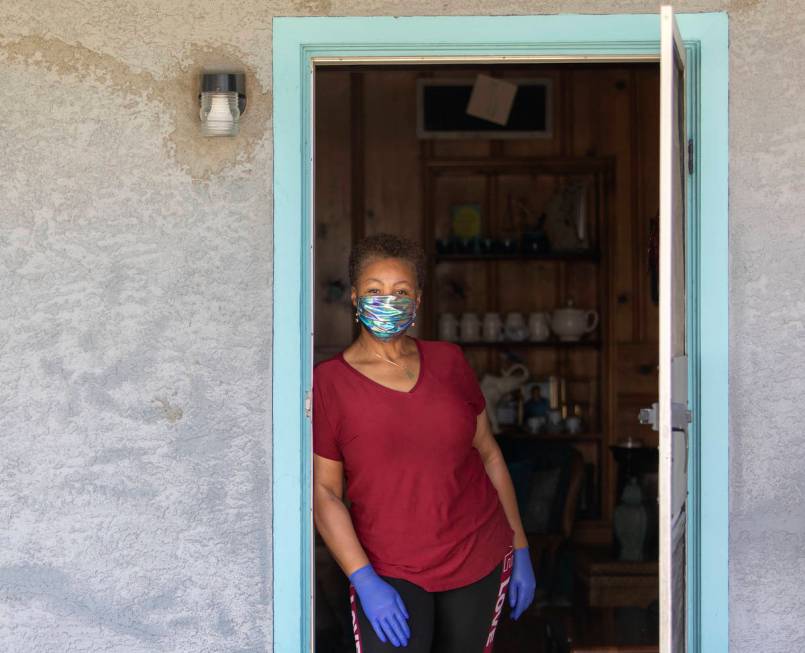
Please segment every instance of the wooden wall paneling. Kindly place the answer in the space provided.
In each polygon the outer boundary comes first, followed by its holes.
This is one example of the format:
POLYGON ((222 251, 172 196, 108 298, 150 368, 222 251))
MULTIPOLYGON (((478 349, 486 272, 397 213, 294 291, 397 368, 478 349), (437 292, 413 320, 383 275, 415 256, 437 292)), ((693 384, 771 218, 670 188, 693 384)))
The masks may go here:
MULTIPOLYGON (((433 154, 438 157, 450 158, 455 157, 487 157, 490 153, 491 141, 483 139, 459 138, 451 139, 439 138, 430 140, 433 144, 433 154)), ((474 79, 479 73, 490 74, 491 70, 487 67, 480 67, 472 69, 447 67, 435 69, 430 76, 452 79, 474 79)))
POLYGON ((349 250, 353 235, 351 180, 350 166, 353 153, 351 144, 350 87, 348 72, 321 71, 316 74, 316 105, 315 122, 316 132, 315 163, 315 219, 316 229, 314 274, 315 284, 314 326, 315 332, 315 356, 317 361, 343 349, 351 340, 352 326, 346 254, 349 250), (339 281, 346 286, 345 295, 339 300, 328 295, 328 287, 334 281, 339 281))
POLYGON ((367 234, 386 231, 418 240, 421 235, 422 213, 422 188, 420 174, 420 151, 416 133, 416 71, 379 70, 362 73, 364 88, 364 158, 365 228, 367 234))
POLYGON ((637 130, 640 135, 639 146, 639 156, 641 161, 640 176, 639 212, 637 223, 637 237, 640 245, 637 249, 640 273, 638 280, 637 290, 640 301, 641 327, 640 340, 654 341, 658 340, 659 324, 659 307, 651 301, 649 279, 648 250, 650 222, 658 216, 659 185, 659 66, 642 68, 637 76, 637 86, 636 93, 638 97, 637 130))
POLYGON ((435 317, 438 322, 438 314, 445 312, 452 312, 458 317, 463 312, 477 312, 482 319, 484 311, 488 310, 489 292, 486 267, 483 263, 461 262, 442 262, 434 268, 435 286, 434 304, 436 313, 435 317))
POLYGON ((631 132, 633 128, 631 95, 631 89, 628 69, 616 66, 597 76, 595 84, 598 94, 598 114, 596 122, 596 137, 598 154, 615 157, 615 188, 613 221, 611 231, 614 236, 613 249, 610 253, 613 264, 612 271, 613 292, 616 297, 625 296, 630 300, 624 303, 616 302, 613 306, 613 336, 616 342, 631 341, 634 337, 632 313, 633 291, 633 265, 634 241, 632 231, 632 194, 635 188, 632 165, 631 132))
POLYGON ((577 68, 569 81, 573 88, 572 121, 572 146, 571 155, 576 156, 594 156, 596 152, 596 145, 594 123, 594 117, 598 106, 596 89, 594 85, 596 77, 600 69, 597 65, 592 67, 586 66, 577 68))
POLYGON ((617 218, 611 217, 619 215, 615 212, 616 200, 617 161, 613 160, 609 168, 601 175, 597 176, 599 224, 607 221, 606 229, 602 231, 599 241, 601 244, 599 272, 602 276, 599 287, 601 354, 599 362, 599 376, 601 380, 600 395, 601 414, 600 421, 603 431, 601 443, 602 477, 601 491, 602 507, 602 516, 605 522, 611 523, 614 507, 612 486, 616 483, 616 472, 609 449, 611 438, 615 400, 617 388, 612 362, 615 351, 615 317, 612 310, 612 294, 615 283, 613 271, 614 266, 613 247, 616 238, 617 218))
POLYGON ((531 311, 540 311, 551 312, 554 307, 554 288, 556 284, 558 273, 558 266, 553 262, 531 261, 503 261, 498 264, 499 272, 498 292, 499 296, 499 309, 504 312, 519 312, 524 313, 526 317, 531 311))
POLYGON ((559 75, 558 94, 559 98, 559 113, 560 119, 558 122, 558 142, 560 156, 570 156, 574 149, 573 137, 574 135, 572 120, 574 113, 573 109, 574 103, 573 67, 563 67, 559 75))
POLYGON ((432 156, 432 142, 423 140, 419 142, 420 158, 420 175, 423 197, 422 218, 420 242, 424 250, 427 269, 425 281, 422 288, 423 296, 421 300, 417 325, 417 335, 427 339, 434 339, 438 336, 434 311, 437 304, 434 295, 437 286, 435 258, 435 243, 434 208, 431 199, 433 193, 432 186, 433 181, 431 173, 424 164, 425 160, 432 156))
POLYGON ((364 75, 359 72, 351 72, 349 76, 350 137, 350 161, 349 170, 351 182, 351 218, 353 243, 362 239, 365 234, 365 163, 366 151, 365 126, 364 75))
MULTIPOLYGON (((644 338, 640 309, 644 299, 640 291, 642 286, 641 262, 644 260, 640 250, 644 250, 645 242, 640 239, 640 225, 641 219, 640 210, 642 190, 641 181, 642 158, 640 150, 641 132, 640 112, 638 90, 638 71, 632 67, 629 72, 630 106, 629 112, 630 120, 630 162, 631 168, 630 177, 633 181, 635 186, 630 194, 631 209, 630 213, 631 231, 633 235, 633 243, 631 260, 632 266, 632 288, 629 305, 632 309, 632 338, 639 340, 644 338)), ((616 305, 623 306, 619 301, 616 305)))
POLYGON ((533 65, 527 68, 515 67, 508 67, 499 75, 503 78, 550 78, 553 85, 552 101, 553 117, 553 137, 544 139, 522 139, 514 140, 507 139, 501 141, 503 155, 517 157, 547 157, 561 155, 561 130, 566 129, 568 116, 563 113, 564 107, 562 99, 565 92, 562 76, 556 66, 533 65))

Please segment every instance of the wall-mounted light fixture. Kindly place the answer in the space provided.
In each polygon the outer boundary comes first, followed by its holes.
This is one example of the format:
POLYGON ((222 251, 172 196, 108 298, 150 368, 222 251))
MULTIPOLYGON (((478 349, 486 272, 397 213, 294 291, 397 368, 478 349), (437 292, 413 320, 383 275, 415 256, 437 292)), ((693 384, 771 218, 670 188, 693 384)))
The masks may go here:
POLYGON ((240 116, 245 110, 246 103, 245 86, 245 77, 244 73, 219 72, 202 73, 201 82, 201 89, 199 94, 201 130, 205 136, 233 136, 238 134, 240 116))

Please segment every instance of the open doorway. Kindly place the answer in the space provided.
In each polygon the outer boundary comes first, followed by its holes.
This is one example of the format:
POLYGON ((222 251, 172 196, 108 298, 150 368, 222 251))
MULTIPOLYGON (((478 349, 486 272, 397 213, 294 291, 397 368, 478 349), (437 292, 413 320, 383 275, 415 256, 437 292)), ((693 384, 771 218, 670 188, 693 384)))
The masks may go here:
MULTIPOLYGON (((315 363, 341 351, 355 337, 345 265, 350 246, 364 235, 386 230, 421 241, 429 260, 422 316, 412 334, 425 339, 456 339, 479 378, 526 373, 519 383, 490 403, 530 541, 539 587, 538 599, 517 623, 505 619, 496 639, 495 651, 568 651, 582 645, 657 645, 657 433, 637 422, 637 412, 657 399, 657 261, 659 70, 657 63, 610 64, 382 66, 321 68, 315 76, 315 363), (479 75, 511 82, 530 99, 529 116, 541 118, 511 133, 455 122, 457 114, 439 113, 439 93, 443 108, 474 88, 479 75)), ((354 651, 345 580, 318 537, 315 544, 317 651, 354 651)))

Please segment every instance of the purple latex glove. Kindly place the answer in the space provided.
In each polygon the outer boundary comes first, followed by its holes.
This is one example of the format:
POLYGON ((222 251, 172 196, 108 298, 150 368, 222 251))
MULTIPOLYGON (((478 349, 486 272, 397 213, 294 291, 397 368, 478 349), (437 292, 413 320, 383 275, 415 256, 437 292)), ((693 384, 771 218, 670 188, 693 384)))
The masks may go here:
POLYGON ((511 579, 508 590, 509 602, 511 609, 511 618, 517 620, 532 602, 535 594, 536 582, 528 547, 528 546, 514 549, 514 559, 511 579))
POLYGON ((378 576, 370 563, 350 574, 349 578, 360 599, 362 608, 379 639, 385 643, 389 641, 396 647, 406 646, 410 637, 410 631, 407 621, 409 616, 401 597, 395 588, 378 576))

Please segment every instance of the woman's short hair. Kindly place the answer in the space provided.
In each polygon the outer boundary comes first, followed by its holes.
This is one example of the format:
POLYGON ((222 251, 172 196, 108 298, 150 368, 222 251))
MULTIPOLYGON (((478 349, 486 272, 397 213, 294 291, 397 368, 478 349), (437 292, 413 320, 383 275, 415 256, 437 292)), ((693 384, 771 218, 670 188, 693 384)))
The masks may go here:
POLYGON ((407 238, 388 233, 378 233, 363 238, 353 246, 349 259, 349 277, 351 285, 355 287, 362 268, 368 262, 379 259, 396 258, 407 261, 414 267, 416 275, 416 285, 418 289, 422 289, 425 278, 425 255, 421 246, 414 241, 407 238))

